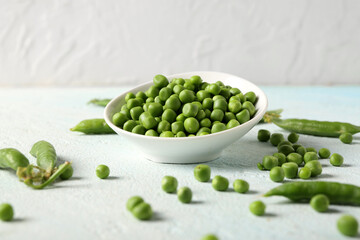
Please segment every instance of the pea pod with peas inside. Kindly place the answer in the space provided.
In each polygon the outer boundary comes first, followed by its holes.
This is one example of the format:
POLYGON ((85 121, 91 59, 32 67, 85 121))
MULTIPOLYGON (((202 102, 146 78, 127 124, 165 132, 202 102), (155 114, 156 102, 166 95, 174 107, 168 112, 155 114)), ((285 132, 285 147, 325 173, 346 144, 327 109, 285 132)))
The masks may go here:
POLYGON ((54 169, 57 159, 57 157, 55 149, 52 144, 48 143, 50 142, 44 141, 43 140, 35 143, 32 148, 30 152, 30 153, 33 157, 37 158, 37 164, 38 166, 46 171, 47 177, 49 177, 54 169))
POLYGON ((310 201, 312 197, 318 194, 322 194, 326 195, 329 199, 331 204, 350 205, 356 205, 360 206, 360 187, 355 185, 332 182, 314 181, 312 182, 296 182, 286 183, 272 189, 263 195, 266 197, 275 196, 283 196, 288 198, 293 201, 310 201))

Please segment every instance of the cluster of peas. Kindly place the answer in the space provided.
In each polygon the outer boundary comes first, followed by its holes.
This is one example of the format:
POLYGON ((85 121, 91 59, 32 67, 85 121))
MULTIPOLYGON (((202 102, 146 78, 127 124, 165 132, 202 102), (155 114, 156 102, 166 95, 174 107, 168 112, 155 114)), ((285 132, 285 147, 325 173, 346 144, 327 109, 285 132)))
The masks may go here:
POLYGON ((134 133, 148 136, 173 137, 200 136, 218 132, 238 126, 250 120, 256 112, 255 105, 257 98, 254 92, 248 92, 244 94, 237 88, 226 86, 220 81, 210 84, 202 80, 200 76, 193 76, 189 79, 175 78, 170 81, 163 75, 156 75, 153 80, 154 85, 144 92, 140 91, 135 94, 130 92, 125 97, 126 103, 121 107, 121 111, 114 114, 111 121, 117 126, 127 131, 134 133))
POLYGON ((299 135, 295 133, 290 133, 286 141, 283 134, 277 133, 272 134, 267 130, 261 128, 258 132, 258 141, 265 142, 269 141, 272 145, 277 147, 278 151, 271 156, 267 155, 262 158, 262 163, 258 163, 258 168, 261 170, 270 170, 270 179, 276 182, 282 182, 284 178, 293 179, 298 176, 302 179, 308 179, 311 177, 316 177, 322 173, 322 164, 317 160, 322 159, 330 158, 330 163, 334 166, 341 166, 343 163, 343 157, 337 153, 331 154, 327 148, 321 148, 318 153, 315 148, 311 147, 306 148, 301 145, 295 143, 299 140, 299 135), (302 166, 303 166, 299 171, 298 168, 302 166))

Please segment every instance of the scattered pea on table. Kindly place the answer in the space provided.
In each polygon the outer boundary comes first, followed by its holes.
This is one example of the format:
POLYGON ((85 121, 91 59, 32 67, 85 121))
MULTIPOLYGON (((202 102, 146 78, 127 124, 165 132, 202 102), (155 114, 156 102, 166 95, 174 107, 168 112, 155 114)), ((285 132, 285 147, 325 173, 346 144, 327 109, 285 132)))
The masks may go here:
POLYGON ((172 176, 164 176, 161 183, 162 184, 162 188, 165 192, 169 193, 173 193, 176 192, 178 186, 178 182, 176 178, 172 176))
POLYGON ((188 187, 182 187, 178 189, 177 194, 179 201, 183 203, 190 203, 192 199, 192 192, 190 188, 188 187))
POLYGON ((208 165, 202 164, 198 164, 194 169, 194 175, 195 179, 196 179, 201 182, 206 182, 210 180, 211 174, 211 169, 208 165))
POLYGON ((96 169, 96 174, 100 179, 104 179, 108 178, 109 174, 110 174, 110 170, 108 166, 104 165, 98 165, 96 169))
POLYGON ((229 186, 229 182, 227 178, 226 178, 222 176, 218 175, 214 177, 212 181, 212 186, 215 190, 220 191, 225 191, 227 190, 229 186))
POLYGON ((330 163, 334 166, 341 166, 343 164, 343 160, 344 160, 342 156, 340 154, 336 153, 335 153, 331 155, 330 159, 330 163))
POLYGON ((13 219, 14 213, 13 207, 8 203, 2 203, 0 206, 0 220, 5 221, 11 221, 13 219))
POLYGON ((254 215, 258 216, 261 216, 265 214, 266 205, 261 201, 259 200, 257 201, 255 201, 250 204, 249 207, 250 213, 251 211, 254 215))
POLYGON ((235 192, 241 193, 245 193, 248 192, 249 188, 249 183, 247 181, 240 179, 236 179, 233 183, 233 187, 235 192))
POLYGON ((350 133, 344 132, 346 133, 342 133, 339 137, 340 141, 346 144, 351 144, 353 139, 353 137, 351 133, 350 133))
POLYGON ((326 195, 322 194, 318 194, 314 196, 313 196, 310 201, 310 204, 313 209, 319 212, 326 212, 328 210, 329 204, 330 204, 329 199, 326 195))
POLYGON ((358 222, 355 217, 354 217, 350 215, 344 215, 340 217, 337 222, 337 227, 340 232, 344 235, 352 237, 354 237, 358 234, 358 230, 359 226, 358 222))

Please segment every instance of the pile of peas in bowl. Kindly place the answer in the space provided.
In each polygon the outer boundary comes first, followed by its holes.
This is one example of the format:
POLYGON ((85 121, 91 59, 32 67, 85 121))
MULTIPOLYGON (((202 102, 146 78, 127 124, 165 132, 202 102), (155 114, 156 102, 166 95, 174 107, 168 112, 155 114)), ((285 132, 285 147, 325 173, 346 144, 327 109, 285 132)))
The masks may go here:
POLYGON ((256 94, 251 91, 243 93, 237 88, 226 86, 220 81, 213 83, 208 83, 203 81, 200 76, 195 75, 187 79, 179 78, 175 78, 170 81, 163 75, 156 75, 153 80, 153 85, 148 88, 145 92, 139 91, 135 93, 131 92, 127 93, 125 97, 125 103, 121 106, 121 110, 112 116, 112 123, 118 127, 126 131, 147 136, 160 137, 182 137, 201 136, 219 132, 236 127, 250 120, 256 113, 255 105, 257 100, 256 94))

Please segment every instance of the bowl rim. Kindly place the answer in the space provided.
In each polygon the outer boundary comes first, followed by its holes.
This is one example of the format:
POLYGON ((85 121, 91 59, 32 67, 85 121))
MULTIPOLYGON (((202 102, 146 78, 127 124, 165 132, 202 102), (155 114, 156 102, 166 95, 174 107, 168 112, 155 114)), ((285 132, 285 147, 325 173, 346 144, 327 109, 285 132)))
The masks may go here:
POLYGON ((139 88, 149 84, 154 81, 148 81, 144 83, 138 85, 124 92, 111 100, 106 106, 104 110, 104 118, 106 123, 119 135, 119 134, 115 129, 120 131, 123 134, 127 135, 131 137, 136 137, 148 139, 155 139, 161 141, 179 141, 209 138, 228 133, 233 130, 236 130, 248 125, 256 121, 260 121, 262 119, 257 119, 264 115, 268 107, 268 99, 266 95, 262 89, 255 84, 241 77, 234 75, 222 72, 212 71, 192 71, 190 72, 178 73, 165 76, 169 79, 175 78, 179 75, 192 75, 211 74, 221 74, 229 77, 233 77, 238 78, 257 88, 258 90, 264 97, 265 102, 264 103, 265 106, 261 112, 256 112, 254 117, 248 121, 233 128, 224 130, 219 132, 206 135, 190 137, 163 137, 163 138, 156 136, 148 136, 134 133, 124 130, 112 123, 112 120, 109 118, 110 114, 110 110, 115 103, 120 99, 125 98, 126 94, 133 91, 133 89, 139 88))

